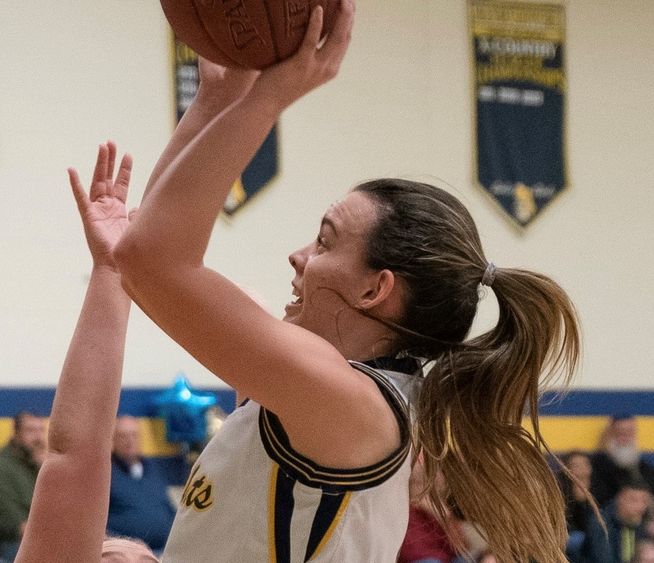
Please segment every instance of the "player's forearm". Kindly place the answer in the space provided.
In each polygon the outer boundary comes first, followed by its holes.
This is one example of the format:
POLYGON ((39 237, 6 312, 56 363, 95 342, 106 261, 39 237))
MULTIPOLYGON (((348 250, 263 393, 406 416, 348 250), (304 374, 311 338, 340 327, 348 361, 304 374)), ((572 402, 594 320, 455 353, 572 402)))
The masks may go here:
POLYGON ((215 221, 234 182, 240 175, 270 131, 279 114, 278 108, 264 96, 249 95, 215 118, 185 147, 152 188, 138 215, 117 247, 115 254, 123 274, 129 280, 138 281, 139 274, 177 266, 199 266, 202 261, 215 221))
POLYGON ((147 183, 142 200, 147 198, 151 190, 162 174, 180 153, 209 122, 237 100, 231 99, 223 99, 200 88, 194 101, 185 112, 178 124, 172 136, 156 164, 147 183))
POLYGON ((121 287, 119 274, 107 267, 94 267, 78 322, 68 350, 58 385, 49 424, 49 449, 59 454, 84 455, 90 448, 96 452, 109 452, 111 447, 111 434, 119 399, 127 323, 130 306, 130 299, 121 287))

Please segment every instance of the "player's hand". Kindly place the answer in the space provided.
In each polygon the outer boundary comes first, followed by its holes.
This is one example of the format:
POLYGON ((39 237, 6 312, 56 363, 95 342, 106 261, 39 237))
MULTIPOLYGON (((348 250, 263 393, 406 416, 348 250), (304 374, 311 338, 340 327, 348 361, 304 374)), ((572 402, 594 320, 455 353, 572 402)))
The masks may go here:
POLYGON ((355 11, 354 0, 341 0, 338 14, 333 28, 322 45, 320 40, 323 24, 323 10, 319 5, 312 12, 304 39, 296 54, 286 60, 263 71, 253 87, 253 93, 275 101, 280 111, 307 93, 332 79, 337 75, 350 42, 355 11))
POLYGON ((196 102, 203 105, 216 114, 240 99, 247 95, 258 76, 260 71, 234 68, 228 68, 199 57, 198 63, 200 78, 200 82, 196 102))
POLYGON ((113 250, 127 228, 129 221, 126 202, 132 166, 131 155, 124 154, 115 181, 113 176, 116 153, 116 145, 111 141, 100 145, 88 196, 81 183, 77 171, 73 168, 68 169, 70 183, 82 220, 87 241, 95 266, 108 266, 117 271, 113 255, 113 250))

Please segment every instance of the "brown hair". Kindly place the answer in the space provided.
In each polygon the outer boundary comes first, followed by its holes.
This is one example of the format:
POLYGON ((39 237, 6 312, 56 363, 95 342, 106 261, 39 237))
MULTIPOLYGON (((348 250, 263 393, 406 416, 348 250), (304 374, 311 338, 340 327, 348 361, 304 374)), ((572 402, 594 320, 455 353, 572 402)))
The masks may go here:
POLYGON ((569 384, 581 347, 576 312, 566 293, 552 280, 542 275, 519 269, 497 268, 491 285, 499 305, 499 320, 492 330, 466 341, 480 298, 480 283, 488 265, 475 224, 463 204, 443 190, 427 184, 395 179, 382 179, 360 184, 354 190, 368 194, 378 205, 379 217, 368 242, 368 266, 377 269, 388 269, 405 281, 408 290, 403 318, 392 324, 398 334, 398 351, 430 360, 417 404, 416 448, 423 454, 429 498, 445 523, 445 514, 455 506, 467 520, 480 527, 498 561, 565 563, 564 547, 567 538, 564 504, 556 479, 542 451, 549 452, 539 428, 538 403, 543 387, 557 380, 569 384), (432 484, 439 469, 444 473, 448 493, 439 493, 432 484), (534 432, 532 436, 520 424, 528 411, 534 432))

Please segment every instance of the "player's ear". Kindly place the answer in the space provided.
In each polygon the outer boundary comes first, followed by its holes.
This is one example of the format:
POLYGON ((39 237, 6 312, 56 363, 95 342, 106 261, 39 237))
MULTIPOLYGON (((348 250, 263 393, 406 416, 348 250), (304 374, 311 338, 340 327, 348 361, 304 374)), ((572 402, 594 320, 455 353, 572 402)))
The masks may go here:
POLYGON ((388 269, 384 269, 371 275, 367 284, 359 300, 359 307, 365 310, 370 310, 377 307, 390 308, 395 309, 395 301, 398 297, 398 286, 396 277, 394 273, 388 269))

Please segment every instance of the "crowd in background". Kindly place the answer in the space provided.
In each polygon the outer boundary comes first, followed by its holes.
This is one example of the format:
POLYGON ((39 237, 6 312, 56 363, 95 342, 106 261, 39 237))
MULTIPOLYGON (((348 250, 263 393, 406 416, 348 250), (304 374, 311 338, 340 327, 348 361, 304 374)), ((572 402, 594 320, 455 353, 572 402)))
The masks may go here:
MULTIPOLYGON (((178 483, 171 479, 155 460, 145 457, 142 452, 142 435, 138 419, 128 416, 119 416, 115 424, 112 456, 110 502, 106 535, 114 537, 128 537, 142 540, 156 553, 162 552, 173 522, 175 510, 173 491, 176 491, 178 483)), ((8 563, 14 560, 25 528, 39 468, 44 459, 47 441, 46 430, 46 419, 26 412, 22 412, 14 417, 14 433, 8 444, 0 450, 0 563, 8 563)))
POLYGON ((0 560, 12 561, 17 552, 19 543, 26 526, 30 505, 39 468, 44 460, 47 441, 45 419, 23 411, 14 417, 14 429, 12 438, 0 452, 0 560))
MULTIPOLYGON (((559 470, 560 482, 566 505, 569 535, 567 553, 571 563, 654 563, 654 467, 639 449, 636 418, 628 416, 613 416, 601 437, 599 448, 591 453, 575 449, 560 456, 565 470, 559 470)), ((162 552, 174 517, 174 499, 171 493, 175 485, 154 461, 143 456, 139 421, 133 417, 121 416, 116 421, 112 459, 112 480, 107 534, 117 536, 128 536, 141 539, 155 552, 162 552)), ((23 411, 14 417, 14 431, 11 440, 0 451, 0 563, 11 562, 16 554, 27 519, 35 481, 46 450, 46 419, 23 411)), ((463 563, 472 559, 479 563, 497 563, 492 554, 487 552, 483 531, 464 521, 453 510, 445 523, 438 519, 422 493, 425 489, 419 460, 414 467, 411 482, 412 503, 408 532, 399 559, 399 563, 463 563), (465 547, 468 559, 460 554, 460 545, 465 547)))
POLYGON ((575 563, 621 563, 625 562, 654 563, 654 513, 652 509, 652 492, 654 488, 654 466, 647 461, 638 448, 636 419, 629 416, 616 416, 611 419, 603 434, 599 449, 592 453, 577 451, 568 452, 562 460, 572 476, 561 473, 561 483, 566 501, 569 533, 568 552, 570 560, 575 563), (586 497, 585 490, 589 490, 600 510, 601 518, 596 513, 592 502, 586 497))
MULTIPOLYGON (((603 432, 598 450, 590 452, 578 450, 568 452, 561 456, 561 460, 568 473, 562 468, 559 472, 559 479, 566 506, 569 537, 566 552, 570 563, 654 563, 654 464, 650 463, 639 449, 636 418, 629 416, 613 416, 603 432)), ((456 544, 465 546, 471 559, 479 563, 496 563, 494 556, 487 552, 483 531, 476 528, 473 523, 463 521, 453 510, 445 523, 449 536, 427 501, 421 495, 421 470, 418 462, 412 476, 412 491, 414 500, 410 515, 409 527, 400 556, 400 563, 462 563, 469 560, 457 554, 456 544)))

